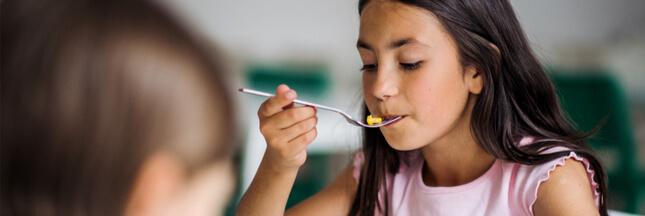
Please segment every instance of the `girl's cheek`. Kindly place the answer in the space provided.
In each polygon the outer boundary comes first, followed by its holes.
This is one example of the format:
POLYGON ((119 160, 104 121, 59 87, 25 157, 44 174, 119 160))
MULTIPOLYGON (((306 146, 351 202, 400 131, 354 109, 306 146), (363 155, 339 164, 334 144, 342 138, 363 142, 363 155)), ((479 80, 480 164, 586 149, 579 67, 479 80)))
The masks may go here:
POLYGON ((364 97, 366 101, 367 102, 371 101, 372 95, 373 81, 374 79, 371 74, 366 74, 364 71, 363 74, 363 80, 362 78, 363 88, 364 97))

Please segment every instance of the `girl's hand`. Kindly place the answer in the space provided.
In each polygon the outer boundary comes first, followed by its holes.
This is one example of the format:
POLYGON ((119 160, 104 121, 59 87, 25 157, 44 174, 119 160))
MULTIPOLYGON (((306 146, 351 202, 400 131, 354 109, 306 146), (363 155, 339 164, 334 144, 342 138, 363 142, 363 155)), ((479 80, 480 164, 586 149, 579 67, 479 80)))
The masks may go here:
POLYGON ((258 111, 258 115, 260 123, 260 130, 264 137, 267 143, 267 149, 265 153, 265 160, 271 164, 271 167, 282 170, 297 170, 306 161, 306 153, 305 148, 314 140, 317 135, 316 126, 317 123, 316 108, 307 106, 301 107, 294 107, 293 100, 297 97, 296 92, 285 85, 279 85, 276 91, 276 95, 266 100, 260 107, 258 111))
MULTIPOLYGON (((280 85, 276 91, 276 95, 265 101, 258 110, 258 115, 260 122, 260 130, 267 142, 267 148, 261 163, 252 182, 239 203, 236 214, 241 216, 250 215, 285 215, 286 205, 299 169, 304 163, 306 159, 306 153, 305 149, 314 139, 317 135, 316 126, 317 120, 315 107, 294 107, 293 102, 297 93, 285 85, 280 85)), ((356 181, 353 177, 353 168, 351 164, 332 185, 295 207, 287 215, 339 215, 348 213, 357 187, 356 181)))

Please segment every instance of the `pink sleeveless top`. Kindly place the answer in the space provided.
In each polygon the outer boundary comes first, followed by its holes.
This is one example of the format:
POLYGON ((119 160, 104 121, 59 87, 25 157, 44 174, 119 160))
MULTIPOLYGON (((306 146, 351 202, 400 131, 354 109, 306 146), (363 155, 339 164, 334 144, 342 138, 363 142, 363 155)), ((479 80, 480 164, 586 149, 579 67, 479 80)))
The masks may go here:
MULTIPOLYGON (((496 160, 486 173, 470 183, 452 187, 431 187, 424 184, 421 175, 424 159, 419 149, 411 152, 405 152, 403 156, 409 158, 410 164, 401 163, 398 173, 394 176, 386 175, 388 195, 387 200, 390 204, 390 215, 517 215, 534 215, 532 207, 536 200, 539 185, 549 178, 550 171, 554 170, 556 166, 564 164, 565 159, 572 158, 582 162, 586 168, 596 206, 598 209, 600 196, 596 190, 599 186, 593 179, 594 171, 590 170, 588 161, 572 152, 568 155, 544 164, 531 166, 496 160)), ((363 162, 363 155, 361 151, 354 157, 354 177, 358 181, 359 175, 363 162)), ((384 192, 382 188, 379 194, 379 199, 382 204, 384 192)), ((547 152, 560 151, 564 148, 554 148, 547 152)), ((524 139, 521 144, 533 141, 524 139)), ((377 210, 375 215, 383 215, 377 210)))

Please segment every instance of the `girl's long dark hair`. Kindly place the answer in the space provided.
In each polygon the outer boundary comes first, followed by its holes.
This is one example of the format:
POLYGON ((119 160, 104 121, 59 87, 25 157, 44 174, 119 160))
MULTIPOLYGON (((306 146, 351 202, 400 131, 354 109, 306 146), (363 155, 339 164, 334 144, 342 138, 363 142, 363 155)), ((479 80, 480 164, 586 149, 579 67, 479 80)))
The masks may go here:
MULTIPOLYGON (((607 189, 604 171, 598 158, 586 143, 586 139, 596 132, 598 128, 588 133, 580 132, 561 109, 554 87, 544 70, 532 52, 522 29, 509 2, 504 0, 397 0, 402 3, 430 11, 440 20, 457 45, 461 65, 474 67, 484 77, 484 87, 476 102, 472 113, 471 126, 476 141, 488 154, 503 160, 528 165, 541 164, 568 155, 570 151, 566 151, 544 154, 543 151, 555 147, 564 147, 587 159, 595 173, 595 180, 599 185, 598 191, 601 195, 599 211, 601 215, 607 215, 607 189), (537 142, 526 146, 518 146, 519 140, 527 136, 533 136, 537 142)), ((379 129, 371 129, 365 128, 363 144, 364 164, 361 170, 358 188, 349 215, 374 215, 376 208, 388 216, 389 202, 382 206, 378 198, 379 191, 385 183, 385 174, 396 174, 400 163, 397 151, 389 146, 379 129)), ((359 0, 359 15, 363 9, 370 0, 359 0)), ((364 116, 369 115, 369 111, 364 105, 364 116)))

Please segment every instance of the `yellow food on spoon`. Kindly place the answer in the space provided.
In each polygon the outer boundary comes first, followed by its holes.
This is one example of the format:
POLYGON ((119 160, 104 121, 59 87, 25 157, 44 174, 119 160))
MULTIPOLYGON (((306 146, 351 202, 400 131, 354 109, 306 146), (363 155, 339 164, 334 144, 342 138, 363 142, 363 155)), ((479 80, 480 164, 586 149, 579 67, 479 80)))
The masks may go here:
POLYGON ((381 123, 382 119, 378 117, 372 117, 372 115, 369 115, 367 118, 367 123, 370 125, 381 123))

